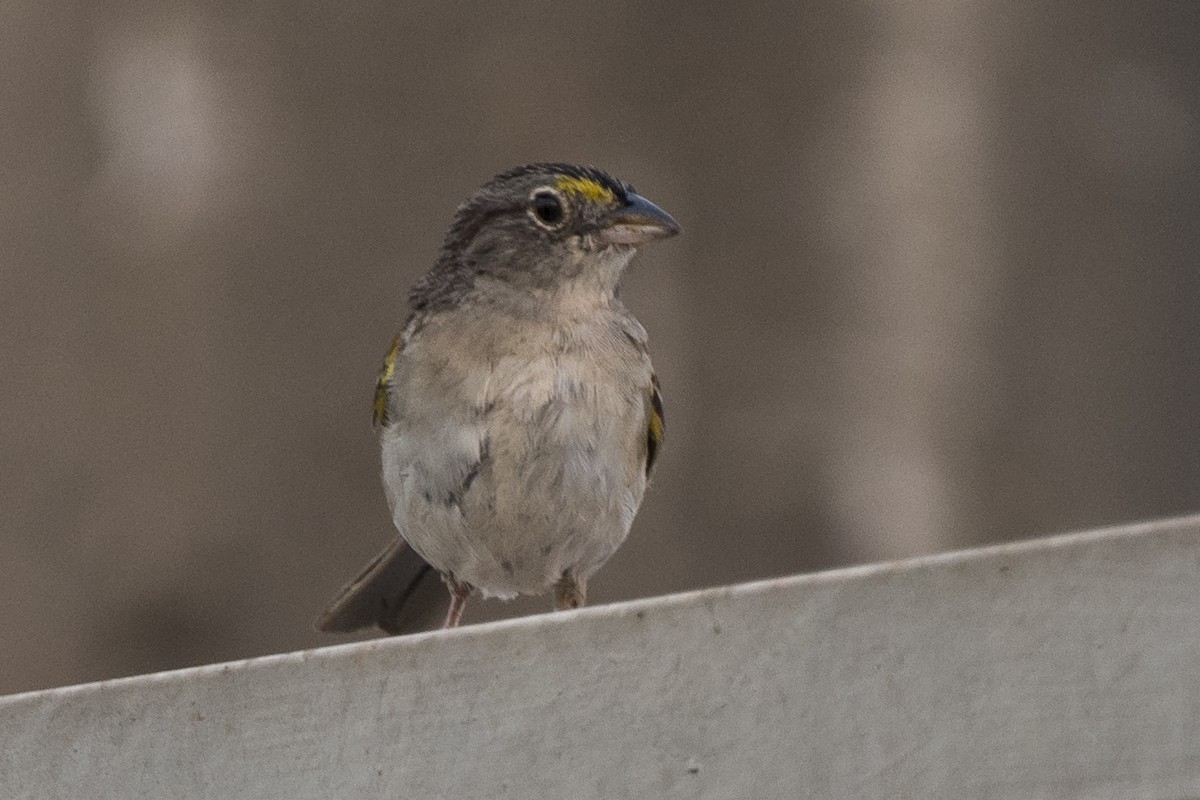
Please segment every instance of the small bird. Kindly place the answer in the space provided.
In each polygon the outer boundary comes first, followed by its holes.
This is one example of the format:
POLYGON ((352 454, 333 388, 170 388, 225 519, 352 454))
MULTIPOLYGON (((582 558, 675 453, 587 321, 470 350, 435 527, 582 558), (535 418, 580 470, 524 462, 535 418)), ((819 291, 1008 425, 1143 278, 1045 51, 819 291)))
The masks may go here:
POLYGON ((556 610, 584 606, 588 579, 612 556, 628 534, 664 436, 661 392, 648 354, 646 330, 617 297, 620 279, 639 245, 681 232, 675 218, 599 168, 541 162, 499 173, 459 207, 435 266, 411 289, 408 320, 393 340, 377 377, 373 417, 380 434, 383 483, 398 537, 343 589, 316 623, 320 631, 347 632, 373 626, 394 634, 412 627, 410 601, 428 575, 439 573, 450 592, 445 628, 458 626, 470 595, 505 598, 553 591, 556 610))

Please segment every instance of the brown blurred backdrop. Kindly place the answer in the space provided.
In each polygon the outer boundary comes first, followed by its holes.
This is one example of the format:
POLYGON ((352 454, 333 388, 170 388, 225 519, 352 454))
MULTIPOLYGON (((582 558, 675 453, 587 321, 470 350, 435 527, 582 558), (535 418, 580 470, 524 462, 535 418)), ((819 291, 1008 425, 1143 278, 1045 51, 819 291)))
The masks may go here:
MULTIPOLYGON (((0 693, 309 647, 334 641, 310 631, 313 615, 391 534, 368 411, 375 368, 403 314, 408 285, 431 264, 456 203, 497 170, 532 159, 592 162, 627 179, 682 220, 686 236, 645 251, 626 281, 624 296, 649 329, 667 400, 668 447, 630 541, 593 582, 592 600, 603 602, 1194 510, 1199 505, 1197 307, 1200 297, 1200 3, 1066 4, 955 1, 595 4, 564 13, 561 4, 443 4, 431 11, 399 3, 45 2, 0 2, 0 693)), ((469 608, 468 621, 546 608, 545 601, 469 608)))

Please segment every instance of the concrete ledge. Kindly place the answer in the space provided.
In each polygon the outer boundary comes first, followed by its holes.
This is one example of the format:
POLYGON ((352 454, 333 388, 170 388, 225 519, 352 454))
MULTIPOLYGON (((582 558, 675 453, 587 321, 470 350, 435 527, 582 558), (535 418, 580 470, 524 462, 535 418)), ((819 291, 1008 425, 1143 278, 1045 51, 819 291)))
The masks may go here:
POLYGON ((1189 517, 886 564, 770 581, 436 633, 389 639, 0 698, 0 798, 484 798, 1020 798, 1200 798, 1200 517, 1189 517))

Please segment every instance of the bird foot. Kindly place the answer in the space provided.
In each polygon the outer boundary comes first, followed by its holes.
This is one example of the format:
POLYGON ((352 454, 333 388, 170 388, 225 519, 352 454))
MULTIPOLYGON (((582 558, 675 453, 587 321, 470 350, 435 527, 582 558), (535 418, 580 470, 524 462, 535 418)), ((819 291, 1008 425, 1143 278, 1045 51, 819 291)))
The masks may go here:
POLYGON ((443 629, 458 627, 461 622, 467 600, 475 589, 469 583, 460 583, 451 576, 443 576, 451 594, 451 601, 444 624, 443 629))
POLYGON ((583 607, 586 602, 586 586, 584 582, 578 580, 575 576, 565 572, 554 587, 555 609, 559 611, 575 609, 583 607))

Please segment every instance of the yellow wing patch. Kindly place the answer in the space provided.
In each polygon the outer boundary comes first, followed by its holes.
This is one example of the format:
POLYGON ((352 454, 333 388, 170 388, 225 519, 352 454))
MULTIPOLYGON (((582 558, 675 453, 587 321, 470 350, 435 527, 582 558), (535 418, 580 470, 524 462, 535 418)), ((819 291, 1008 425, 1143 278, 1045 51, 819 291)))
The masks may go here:
POLYGON ((561 174, 556 177, 554 187, 565 194, 577 196, 595 203, 615 203, 617 199, 613 191, 594 179, 561 174))
POLYGON ((374 394, 373 411, 373 422, 376 427, 388 425, 389 388, 395 373, 396 362, 402 348, 402 340, 403 330, 394 336, 389 349, 379 370, 374 394))
POLYGON ((647 449, 645 471, 649 477, 664 437, 665 427, 665 419, 660 385, 656 375, 652 374, 649 398, 649 410, 647 428, 647 449))

